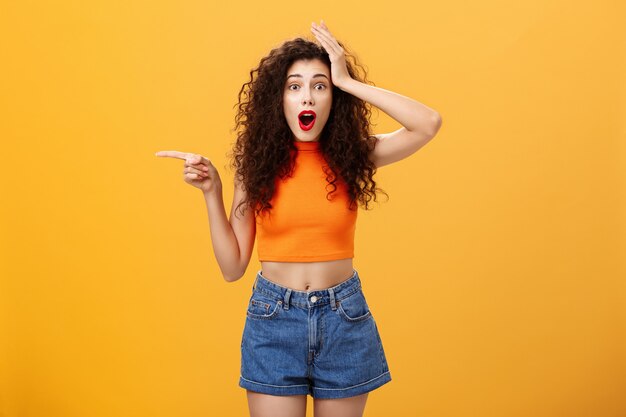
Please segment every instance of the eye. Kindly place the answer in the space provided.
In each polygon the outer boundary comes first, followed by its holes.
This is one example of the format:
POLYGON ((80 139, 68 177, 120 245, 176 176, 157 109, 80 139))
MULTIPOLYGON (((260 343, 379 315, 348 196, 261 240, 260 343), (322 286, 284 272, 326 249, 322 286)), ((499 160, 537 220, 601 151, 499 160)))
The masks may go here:
POLYGON ((296 84, 291 84, 288 88, 288 89, 293 90, 295 90, 291 87, 300 87, 296 84))
POLYGON ((321 83, 319 84, 318 85, 317 83, 316 88, 319 87, 323 87, 320 89, 326 89, 326 85, 325 85, 321 83))

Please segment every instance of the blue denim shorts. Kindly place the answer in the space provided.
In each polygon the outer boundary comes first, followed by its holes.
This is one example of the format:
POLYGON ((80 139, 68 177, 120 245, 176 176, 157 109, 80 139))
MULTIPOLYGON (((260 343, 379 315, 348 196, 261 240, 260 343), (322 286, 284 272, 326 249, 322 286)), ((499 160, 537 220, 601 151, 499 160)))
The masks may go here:
POLYGON ((326 289, 303 292, 281 286, 265 278, 259 269, 252 289, 241 344, 241 371, 239 386, 249 390, 272 395, 310 395, 314 398, 343 398, 359 395, 373 390, 390 381, 391 377, 377 325, 365 299, 356 269, 350 278, 335 286, 326 289))

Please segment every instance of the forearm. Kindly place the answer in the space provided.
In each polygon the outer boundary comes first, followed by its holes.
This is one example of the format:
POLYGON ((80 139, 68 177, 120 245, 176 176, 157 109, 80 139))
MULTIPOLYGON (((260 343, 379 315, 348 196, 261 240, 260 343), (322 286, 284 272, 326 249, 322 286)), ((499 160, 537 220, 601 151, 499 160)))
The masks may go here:
POLYGON ((222 191, 220 189, 209 193, 203 193, 208 213, 210 232, 213 250, 223 276, 226 281, 233 281, 239 278, 239 265, 240 253, 237 239, 226 214, 223 199, 222 191))
POLYGON ((431 132, 437 129, 440 118, 439 113, 433 109, 411 98, 398 94, 394 92, 363 83, 351 78, 337 87, 342 90, 371 104, 380 109, 397 121, 409 131, 418 132, 431 132))

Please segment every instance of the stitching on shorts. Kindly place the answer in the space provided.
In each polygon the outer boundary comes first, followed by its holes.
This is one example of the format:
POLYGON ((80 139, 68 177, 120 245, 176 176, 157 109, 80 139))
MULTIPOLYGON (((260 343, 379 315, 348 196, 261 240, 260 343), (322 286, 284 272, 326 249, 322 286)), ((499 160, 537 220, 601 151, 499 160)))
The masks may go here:
POLYGON ((390 371, 387 371, 379 376, 372 379, 363 383, 352 386, 351 387, 335 389, 327 388, 312 387, 313 389, 322 390, 345 390, 350 389, 364 385, 365 385, 371 382, 384 376, 385 375, 390 373, 390 371))
POLYGON ((254 381, 247 379, 240 375, 240 377, 244 380, 255 384, 273 387, 283 388, 292 387, 308 387, 308 385, 285 385, 287 386, 278 385, 266 384, 254 381))
POLYGON ((269 303, 267 303, 254 299, 252 299, 251 302, 252 305, 256 305, 260 307, 265 310, 265 315, 269 314, 269 310, 271 306, 269 303))
POLYGON ((264 290, 260 288, 258 288, 254 291, 261 294, 276 301, 283 299, 283 298, 274 293, 269 292, 264 290))
MULTIPOLYGON (((283 298, 274 293, 268 292, 261 288, 254 289, 254 291, 274 300, 275 301, 282 300, 283 298)), ((352 290, 348 293, 344 294, 341 298, 336 298, 337 302, 349 297, 361 290, 361 286, 359 285, 352 290)), ((290 301, 290 304, 302 307, 308 307, 304 304, 301 304, 290 301)), ((324 303, 317 303, 317 305, 323 305, 330 304, 330 300, 324 303)), ((292 294, 293 297, 293 291, 292 294)))

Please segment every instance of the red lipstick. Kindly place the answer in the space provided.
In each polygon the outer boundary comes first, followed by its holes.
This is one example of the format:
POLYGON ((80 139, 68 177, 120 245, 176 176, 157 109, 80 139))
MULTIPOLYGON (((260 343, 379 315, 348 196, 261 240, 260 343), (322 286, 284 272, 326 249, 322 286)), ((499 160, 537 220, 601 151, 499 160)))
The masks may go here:
POLYGON ((316 118, 316 114, 314 111, 310 110, 305 110, 301 112, 298 116, 300 128, 305 131, 309 131, 314 126, 316 118))

